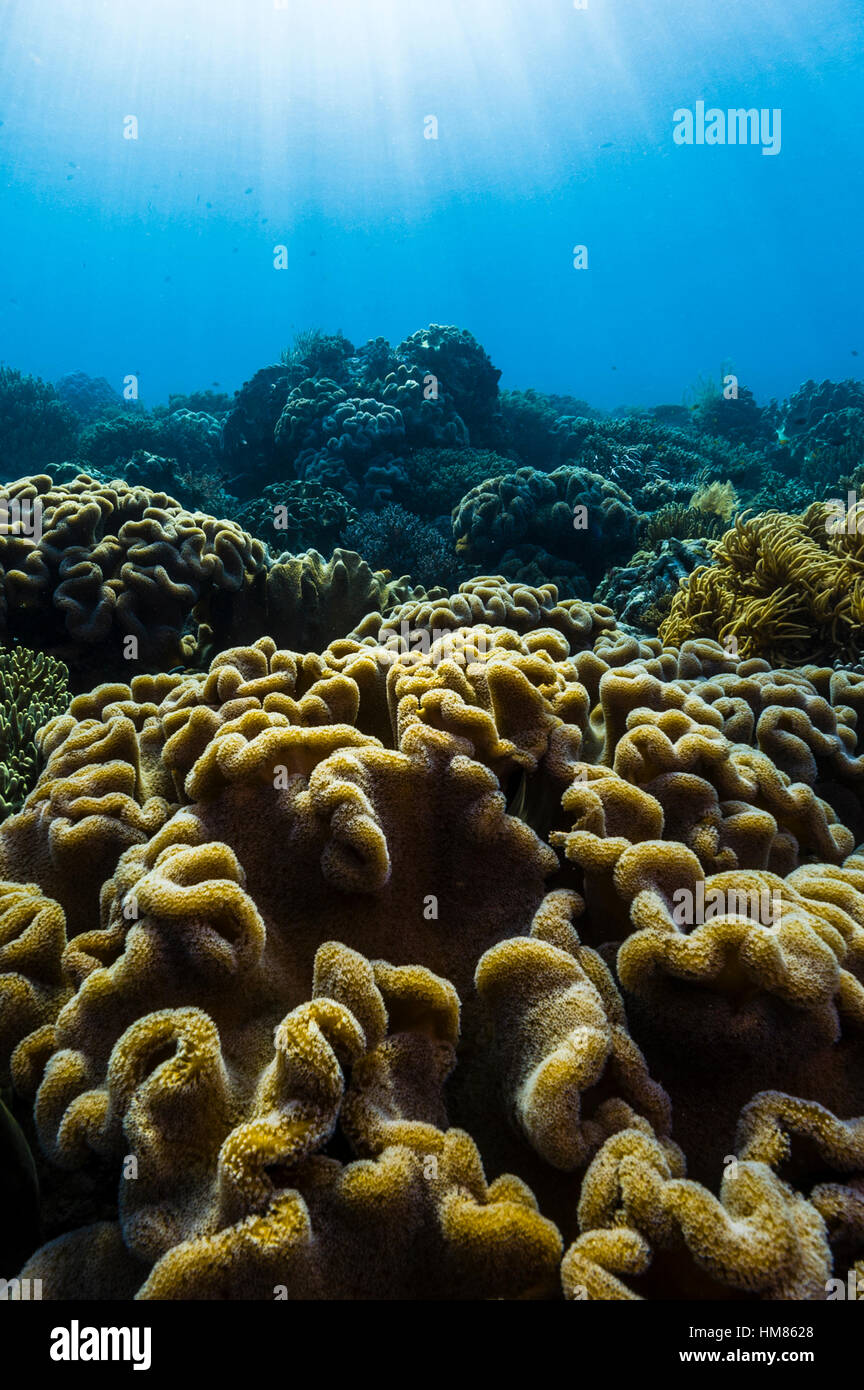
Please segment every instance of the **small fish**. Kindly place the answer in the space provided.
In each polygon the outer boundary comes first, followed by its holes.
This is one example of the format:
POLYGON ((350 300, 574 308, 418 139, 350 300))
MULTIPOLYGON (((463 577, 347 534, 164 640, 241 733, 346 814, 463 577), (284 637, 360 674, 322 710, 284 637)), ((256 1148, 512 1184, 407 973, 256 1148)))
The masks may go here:
POLYGON ((248 187, 244 190, 245 195, 250 195, 253 191, 253 187, 252 186, 248 187))
POLYGON ((238 252, 238 248, 237 247, 233 247, 231 252, 236 254, 238 252))
POLYGON ((76 169, 78 166, 74 162, 70 161, 69 161, 67 165, 68 168, 76 169))
POLYGON ((612 365, 610 369, 613 371, 617 371, 617 366, 613 365, 612 365))
POLYGON ((610 141, 607 141, 600 146, 601 149, 606 149, 614 147, 614 142, 610 141))
MULTIPOLYGON (((858 351, 853 349, 852 351, 851 349, 851 355, 855 357, 859 356, 859 355, 858 351)), ((1 122, 0 122, 1 125, 3 123, 1 122)))
POLYGON ((208 201, 205 205, 207 209, 211 209, 213 205, 212 204, 212 203, 208 201))
POLYGON ((196 204, 200 202, 200 195, 196 195, 196 204))
POLYGON ((213 381, 211 384, 212 387, 217 388, 221 388, 221 383, 217 381, 213 381))
POLYGON ((316 250, 311 250, 309 253, 310 256, 314 256, 318 254, 316 250))
POLYGON ((169 274, 164 277, 164 282, 168 283, 169 282, 170 282, 172 278, 169 274))
POLYGON ((266 225, 269 220, 268 218, 263 218, 262 221, 262 225, 266 225))
POLYGON ((778 444, 785 445, 791 441, 785 431, 786 428, 782 427, 776 430, 777 440, 778 444))

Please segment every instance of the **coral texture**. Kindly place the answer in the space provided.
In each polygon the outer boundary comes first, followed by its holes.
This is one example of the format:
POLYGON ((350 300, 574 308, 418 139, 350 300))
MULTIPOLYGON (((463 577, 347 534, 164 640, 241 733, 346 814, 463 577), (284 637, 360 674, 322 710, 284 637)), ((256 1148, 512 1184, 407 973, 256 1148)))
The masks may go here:
POLYGON ((0 1077, 0 1275, 39 1279, 46 1300, 825 1300, 864 1275, 864 561, 864 505, 843 496, 861 480, 864 401, 857 382, 806 384, 783 405, 700 382, 695 403, 601 414, 573 396, 498 390, 499 370, 468 331, 434 323, 396 345, 310 328, 230 399, 213 389, 126 408, 104 383, 73 373, 55 390, 3 368, 0 397, 7 475, 6 498, 22 516, 0 522, 0 1077))
POLYGON ((38 475, 11 483, 7 490, 12 503, 38 513, 40 525, 29 533, 8 528, 0 534, 0 631, 6 640, 18 639, 73 664, 105 667, 126 661, 174 665, 194 655, 196 637, 185 630, 188 622, 220 626, 219 595, 236 595, 265 571, 265 548, 232 522, 187 511, 171 497, 118 481, 107 485, 81 474, 68 484, 54 485, 49 475, 38 475))
POLYGON ((22 1114, 30 1110, 41 1172, 87 1183, 46 1207, 45 1242, 23 1266, 48 1297, 233 1298, 820 1298, 864 1256, 859 1186, 864 1170, 864 860, 855 851, 861 769, 857 729, 863 678, 814 667, 786 673, 702 639, 669 649, 619 630, 610 609, 485 576, 442 598, 410 597, 351 626, 350 606, 331 620, 348 633, 305 653, 265 638, 215 655, 208 672, 142 675, 80 695, 39 734, 45 766, 20 812, 0 826, 1 1056, 22 1114))
POLYGON ((69 702, 66 667, 51 658, 22 647, 0 650, 0 817, 18 809, 36 780, 39 768, 37 733, 54 715, 61 713, 69 702))
POLYGON ((799 516, 772 511, 739 520, 716 547, 711 567, 696 569, 675 599, 660 634, 664 641, 676 645, 689 638, 706 636, 733 643, 742 656, 762 656, 779 665, 839 659, 854 663, 860 655, 860 633, 864 608, 864 581, 862 577, 864 506, 857 502, 847 510, 816 502, 799 516))

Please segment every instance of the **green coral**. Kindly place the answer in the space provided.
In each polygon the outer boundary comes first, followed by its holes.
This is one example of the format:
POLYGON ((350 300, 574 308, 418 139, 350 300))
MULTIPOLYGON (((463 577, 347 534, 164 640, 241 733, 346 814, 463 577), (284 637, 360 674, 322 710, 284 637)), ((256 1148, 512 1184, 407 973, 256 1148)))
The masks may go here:
POLYGON ((64 664, 42 653, 24 647, 0 648, 0 817, 4 817, 19 809, 37 779, 40 758, 37 739, 38 732, 48 721, 67 707, 70 697, 67 681, 68 671, 64 664))

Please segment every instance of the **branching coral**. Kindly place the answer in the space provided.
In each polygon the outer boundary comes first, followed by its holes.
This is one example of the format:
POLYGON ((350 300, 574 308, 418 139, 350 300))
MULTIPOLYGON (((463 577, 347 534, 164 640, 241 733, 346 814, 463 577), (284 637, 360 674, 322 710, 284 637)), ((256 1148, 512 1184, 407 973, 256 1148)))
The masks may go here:
POLYGON ((860 652, 859 630, 864 612, 864 587, 861 566, 864 507, 857 503, 847 513, 817 502, 799 516, 774 511, 738 520, 716 548, 712 565, 695 571, 676 597, 669 616, 659 632, 664 642, 677 645, 689 638, 706 636, 734 646, 743 656, 762 656, 779 665, 834 659, 857 660, 860 652))
POLYGON ((0 649, 0 817, 18 809, 37 779, 39 759, 36 737, 40 728, 65 708, 69 700, 66 669, 61 663, 22 647, 7 650, 0 649))
POLYGON ((365 512, 347 530, 346 543, 363 555, 372 566, 380 568, 389 563, 396 569, 408 572, 416 583, 432 587, 436 581, 448 585, 453 581, 458 565, 457 557, 450 541, 434 526, 427 523, 398 504, 389 504, 377 513, 365 512))

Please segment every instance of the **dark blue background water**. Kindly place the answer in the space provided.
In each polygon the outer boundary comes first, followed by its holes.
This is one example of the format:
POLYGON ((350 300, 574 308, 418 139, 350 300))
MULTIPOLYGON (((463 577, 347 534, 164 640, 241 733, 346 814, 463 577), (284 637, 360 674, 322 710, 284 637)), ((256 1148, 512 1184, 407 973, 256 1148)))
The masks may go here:
POLYGON ((77 367, 120 383, 136 372, 145 402, 216 382, 232 390, 306 326, 343 331, 356 343, 381 333, 394 341, 432 321, 469 327, 503 370, 502 384, 569 392, 603 407, 676 401, 698 377, 728 366, 763 399, 786 395, 804 378, 860 376, 864 355, 862 304, 864 6, 861 0, 590 0, 587 12, 564 0, 299 0, 141 0, 6 0, 0 7, 0 359, 50 379, 77 367), (704 98, 710 105, 782 108, 782 151, 768 158, 757 148, 678 148, 672 140, 673 112, 704 98), (589 271, 572 269, 575 243, 589 247, 589 271), (123 139, 124 116, 138 116, 139 140, 123 139), (288 246, 288 270, 273 269, 275 245, 288 246), (424 139, 424 117, 438 116, 439 140, 424 139))

